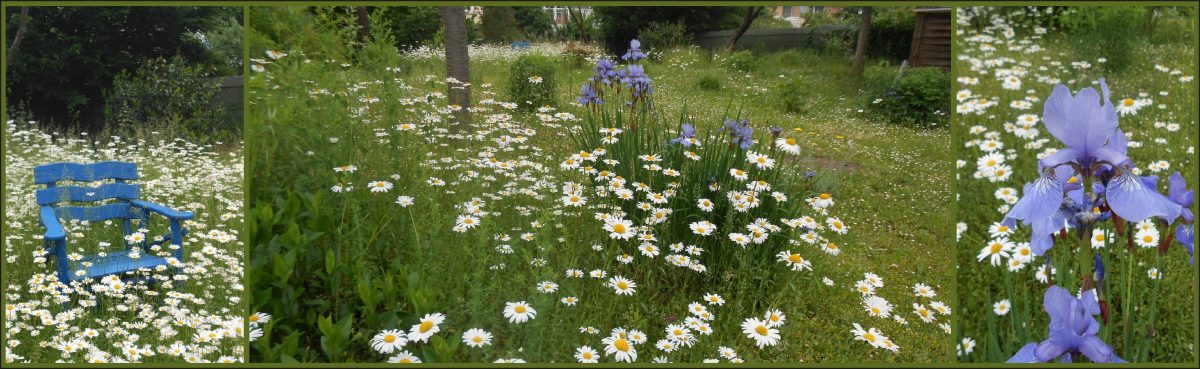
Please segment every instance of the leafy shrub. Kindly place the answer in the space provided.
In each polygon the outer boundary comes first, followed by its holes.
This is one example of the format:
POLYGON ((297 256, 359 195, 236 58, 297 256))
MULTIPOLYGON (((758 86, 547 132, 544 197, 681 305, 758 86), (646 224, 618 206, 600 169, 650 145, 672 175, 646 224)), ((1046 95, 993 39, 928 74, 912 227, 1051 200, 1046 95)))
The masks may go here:
POLYGON ((181 57, 170 59, 158 58, 147 60, 135 73, 123 72, 116 76, 112 88, 107 96, 107 120, 121 129, 152 127, 174 130, 189 138, 199 140, 224 138, 233 133, 240 134, 242 125, 240 120, 235 121, 229 117, 221 106, 214 104, 214 98, 221 90, 212 68, 188 65, 181 57))
POLYGON ((870 67, 865 71, 866 91, 865 95, 869 100, 865 102, 866 109, 881 120, 895 124, 920 127, 946 127, 950 105, 950 76, 939 68, 907 68, 900 77, 897 70, 886 63, 882 63, 870 67))
POLYGON ((700 76, 697 81, 697 85, 699 89, 707 91, 717 91, 721 90, 722 86, 722 77, 718 74, 712 73, 708 73, 700 76))
POLYGON ((532 111, 540 107, 553 104, 555 100, 556 81, 555 77, 554 60, 547 56, 534 53, 525 53, 517 58, 510 67, 509 86, 510 97, 525 111, 532 111), (540 78, 540 82, 535 81, 540 78))
POLYGON ((678 47, 687 45, 691 43, 692 38, 687 32, 686 28, 682 23, 674 22, 651 22, 648 26, 638 31, 638 39, 643 45, 647 45, 648 51, 658 53, 651 53, 651 56, 658 55, 665 51, 678 47))
POLYGON ((805 112, 809 102, 811 87, 807 80, 801 76, 797 75, 783 82, 775 89, 776 97, 780 106, 784 111, 794 113, 801 113, 805 112))
POLYGON ((733 52, 722 61, 725 66, 731 70, 740 72, 749 73, 757 69, 760 62, 751 51, 743 50, 741 51, 733 52))

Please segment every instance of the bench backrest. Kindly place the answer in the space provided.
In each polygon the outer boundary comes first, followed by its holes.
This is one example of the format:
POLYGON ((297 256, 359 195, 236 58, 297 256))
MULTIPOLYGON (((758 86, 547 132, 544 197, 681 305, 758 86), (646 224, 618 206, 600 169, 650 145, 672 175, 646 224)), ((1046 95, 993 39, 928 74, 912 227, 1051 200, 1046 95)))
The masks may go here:
POLYGON ((42 165, 34 168, 34 183, 45 184, 47 188, 36 191, 37 204, 53 206, 60 220, 74 219, 84 221, 99 221, 118 218, 127 219, 136 217, 130 210, 129 200, 137 200, 140 195, 140 186, 125 182, 138 179, 137 164, 125 162, 100 162, 92 164, 58 163, 42 165), (117 201, 95 206, 58 206, 64 202, 93 202, 116 198, 117 201), (97 182, 114 180, 95 187, 71 185, 60 185, 60 181, 85 182, 97 182))

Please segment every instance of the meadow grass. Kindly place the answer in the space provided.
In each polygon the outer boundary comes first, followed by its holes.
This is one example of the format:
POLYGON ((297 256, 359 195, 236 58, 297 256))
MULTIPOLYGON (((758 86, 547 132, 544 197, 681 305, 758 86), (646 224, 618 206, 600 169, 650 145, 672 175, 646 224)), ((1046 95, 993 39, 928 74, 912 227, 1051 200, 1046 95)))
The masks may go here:
MULTIPOLYGON (((1063 83, 1073 92, 1086 87, 1098 88, 1098 78, 1104 78, 1112 93, 1113 105, 1135 100, 1141 109, 1119 116, 1119 126, 1131 141, 1127 152, 1142 175, 1158 175, 1158 190, 1165 193, 1166 177, 1178 170, 1193 189, 1197 178, 1195 154, 1196 110, 1194 19, 1177 17, 1161 19, 1153 37, 1128 33, 1130 48, 1119 66, 1109 65, 1103 45, 1094 35, 1042 28, 1040 33, 1028 18, 1002 16, 1011 10, 994 9, 975 19, 985 25, 979 29, 960 23, 956 72, 959 110, 954 127, 958 160, 957 178, 958 260, 960 362, 1005 362, 1027 343, 1046 339, 1048 318, 1041 301, 1046 285, 1035 277, 1046 258, 1039 257, 1010 273, 1005 264, 994 266, 976 256, 994 240, 988 229, 1001 221, 1013 202, 997 194, 1005 188, 1019 196, 1023 184, 1037 177, 1037 160, 1049 149, 1062 147, 1042 126, 1043 103, 1056 83, 1063 83), (981 160, 997 142, 1005 159, 994 165, 1010 173, 993 176, 981 160), (993 312, 993 304, 1008 299, 1012 308, 1004 316, 993 312), (1021 121, 1025 114, 1033 114, 1033 124, 1027 127, 1021 121), (1011 75, 1020 86, 1004 86, 1011 75), (1028 102, 1023 108, 1010 104, 1028 102)), ((1157 250, 1127 246, 1127 237, 1114 237, 1099 251, 1107 271, 1109 321, 1102 324, 1100 337, 1113 347, 1114 353, 1127 361, 1186 362, 1195 361, 1196 270, 1184 248, 1175 243, 1159 258, 1157 250), (1147 273, 1157 267, 1162 279, 1152 281, 1147 273)), ((1051 279, 1074 293, 1093 262, 1082 263, 1075 255, 1083 255, 1073 243, 1060 241, 1048 252, 1058 272, 1051 279)), ((1028 230, 1022 229, 1010 236, 1013 242, 1028 242, 1028 230)), ((1111 232, 1114 226, 1109 221, 1101 228, 1111 232)), ((1163 237, 1175 230, 1160 227, 1163 237)))
MULTIPOLYGON (((104 362, 243 362, 246 323, 242 283, 245 243, 241 242, 243 207, 241 143, 196 144, 148 130, 133 136, 104 136, 46 131, 31 121, 8 120, 4 134, 5 160, 5 257, 3 274, 6 340, 5 363, 104 362), (91 280, 67 286, 58 280, 55 258, 44 250, 35 191, 46 186, 33 183, 34 166, 59 162, 91 163, 102 161, 126 161, 138 164, 142 199, 196 214, 183 225, 190 231, 183 242, 184 262, 178 272, 145 269, 123 277, 124 282, 91 280)), ((68 254, 125 253, 121 223, 111 220, 99 222, 66 222, 68 254)), ((155 215, 150 224, 138 226, 149 230, 146 237, 169 235, 167 221, 155 215)), ((145 249, 145 253, 168 256, 171 250, 145 249)))
MULTIPOLYGON (((950 359, 949 314, 926 324, 910 310, 911 304, 953 300, 950 237, 949 132, 896 127, 878 123, 858 112, 860 102, 844 57, 809 53, 770 56, 754 73, 732 73, 697 49, 671 52, 645 64, 655 86, 654 103, 664 122, 675 122, 685 108, 700 132, 716 129, 737 111, 761 132, 773 125, 803 139, 805 156, 800 166, 821 172, 819 188, 829 191, 836 203, 829 212, 850 226, 850 232, 837 238, 844 251, 836 257, 802 249, 813 270, 796 272, 738 257, 701 279, 686 276, 694 272, 639 255, 632 244, 613 241, 588 211, 564 206, 558 194, 565 181, 581 181, 578 173, 560 169, 558 164, 577 150, 575 125, 589 124, 587 108, 570 104, 593 69, 561 61, 556 65, 558 102, 540 115, 506 109, 509 58, 472 54, 473 125, 450 124, 441 59, 407 55, 373 55, 369 63, 306 55, 299 45, 264 45, 287 55, 257 60, 264 70, 250 77, 247 131, 252 143, 246 154, 254 204, 250 212, 252 311, 259 312, 264 336, 251 343, 254 361, 383 361, 403 350, 427 362, 489 362, 515 358, 531 362, 574 362, 577 348, 588 345, 608 362, 601 339, 618 326, 643 332, 650 340, 637 346, 639 363, 656 358, 679 362, 724 359, 718 349, 725 346, 746 362, 942 362, 950 359), (712 335, 697 334, 696 345, 666 354, 654 346, 668 324, 682 324, 692 302, 701 302, 707 292, 723 296, 724 305, 708 305, 712 335), (372 349, 371 340, 386 329, 420 331, 420 321, 432 312, 446 315, 430 340, 385 353, 372 349), (800 74, 813 80, 811 107, 802 115, 783 113, 771 92, 787 76, 800 74), (778 345, 760 348, 738 328, 746 317, 760 316, 768 309, 779 309, 787 316, 778 345), (904 321, 866 316, 855 283, 866 273, 876 273, 886 284, 874 293, 891 301, 904 321), (854 339, 853 322, 879 329, 901 348, 895 354, 854 339), (502 314, 506 304, 524 301, 538 311, 535 319, 511 324, 502 314), (491 332, 491 346, 468 348, 460 335, 470 327, 491 332), (602 282, 618 275, 638 284, 632 296, 618 295, 602 282), (478 225, 464 232, 453 231, 458 217, 478 209, 478 225), (719 75, 722 87, 714 91, 696 87, 701 75, 719 75), (913 285, 927 283, 937 291, 936 298, 914 297, 913 285), (537 291, 547 280, 558 286, 552 294, 537 291), (635 256, 629 265, 613 260, 623 252, 635 256), (560 302, 565 296, 579 299, 573 307, 560 302), (567 277, 568 269, 580 269, 582 278, 567 277), (602 280, 588 275, 596 269, 607 273, 602 280), (410 196, 413 204, 405 206, 399 196, 410 196)), ((664 123, 661 138, 678 134, 676 123, 664 123)))

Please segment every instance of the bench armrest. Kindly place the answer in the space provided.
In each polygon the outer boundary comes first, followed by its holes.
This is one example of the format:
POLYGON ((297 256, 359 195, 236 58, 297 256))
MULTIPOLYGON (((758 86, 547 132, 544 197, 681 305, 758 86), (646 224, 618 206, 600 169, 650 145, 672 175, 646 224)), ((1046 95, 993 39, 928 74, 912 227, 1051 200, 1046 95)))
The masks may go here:
POLYGON ((65 240, 66 236, 65 232, 61 224, 53 207, 49 206, 41 206, 40 215, 41 222, 45 230, 44 239, 53 241, 65 240))
POLYGON ((165 207, 165 206, 142 200, 131 200, 132 205, 157 213, 173 220, 188 220, 193 218, 193 213, 184 211, 180 211, 165 207))

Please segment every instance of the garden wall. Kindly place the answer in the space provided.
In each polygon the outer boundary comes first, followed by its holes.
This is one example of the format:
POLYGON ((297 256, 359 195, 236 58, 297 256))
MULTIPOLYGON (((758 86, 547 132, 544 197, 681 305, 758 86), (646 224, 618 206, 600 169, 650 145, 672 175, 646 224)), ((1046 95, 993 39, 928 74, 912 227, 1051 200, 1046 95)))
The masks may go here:
MULTIPOLYGON (((856 30, 856 26, 842 25, 828 25, 811 28, 754 29, 748 30, 737 42, 736 49, 743 50, 772 51, 801 48, 820 48, 824 46, 826 38, 837 33, 856 30)), ((725 30, 708 32, 697 34, 695 44, 705 49, 724 48, 736 32, 735 30, 725 30)))

